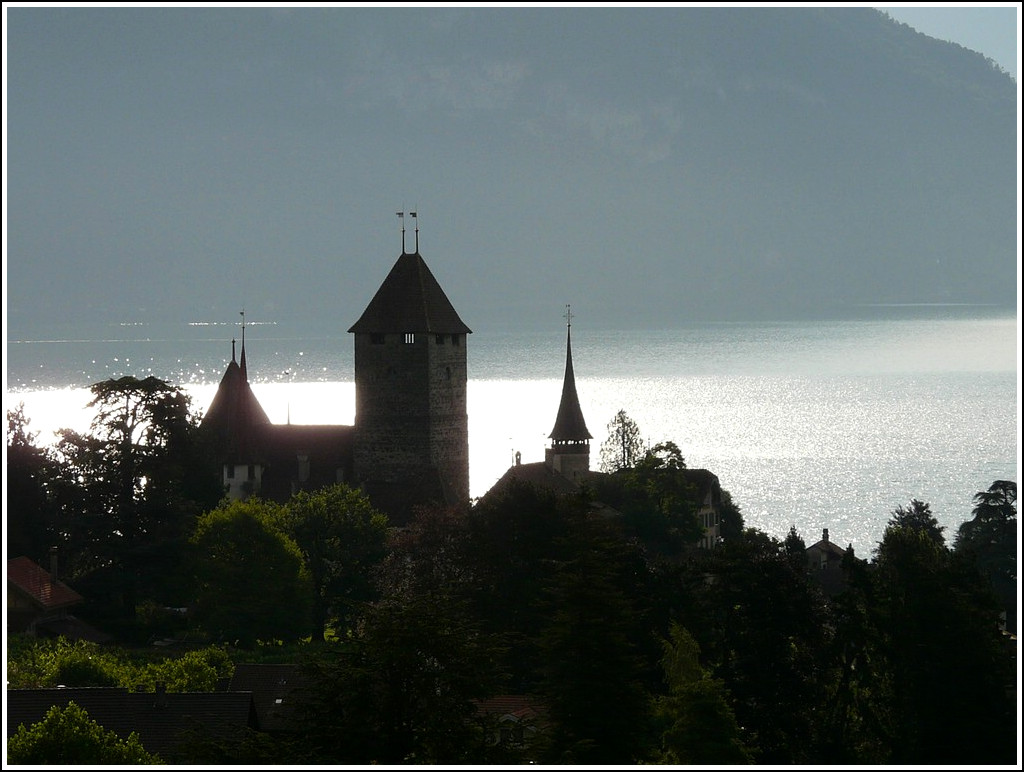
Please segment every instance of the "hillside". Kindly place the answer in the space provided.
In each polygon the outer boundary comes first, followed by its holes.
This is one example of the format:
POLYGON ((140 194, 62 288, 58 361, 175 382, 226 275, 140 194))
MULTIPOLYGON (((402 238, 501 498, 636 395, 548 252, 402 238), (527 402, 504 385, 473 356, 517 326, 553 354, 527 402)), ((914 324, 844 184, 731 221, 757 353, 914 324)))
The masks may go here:
POLYGON ((1017 83, 978 53, 926 37, 869 8, 620 8, 402 9, 307 9, 285 14, 259 9, 175 9, 174 13, 32 9, 12 10, 9 27, 9 335, 31 336, 41 324, 79 320, 234 320, 243 306, 262 319, 292 319, 344 333, 401 247, 394 211, 419 208, 420 249, 467 324, 475 330, 552 327, 569 301, 590 327, 663 327, 695 321, 861 314, 865 304, 1017 302, 1017 83))

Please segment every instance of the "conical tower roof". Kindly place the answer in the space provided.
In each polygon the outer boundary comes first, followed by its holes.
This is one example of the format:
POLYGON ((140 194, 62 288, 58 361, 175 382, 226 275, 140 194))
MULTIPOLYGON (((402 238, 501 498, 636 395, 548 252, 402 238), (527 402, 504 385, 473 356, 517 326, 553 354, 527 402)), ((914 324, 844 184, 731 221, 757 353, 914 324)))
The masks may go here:
POLYGON ((357 322, 348 331, 352 333, 395 333, 411 332, 452 334, 472 332, 461 319, 421 256, 416 252, 401 255, 357 322))
POLYGON ((567 344, 566 365, 560 404, 558 410, 554 427, 548 438, 557 441, 583 441, 593 438, 586 426, 584 417, 579 402, 575 382, 571 348, 571 319, 567 325, 567 344))
POLYGON ((201 423, 205 428, 212 429, 231 440, 237 449, 241 450, 251 444, 251 434, 253 427, 270 423, 269 418, 255 396, 248 382, 245 367, 245 351, 243 343, 241 356, 243 365, 239 365, 235 358, 234 341, 232 341, 232 358, 222 378, 215 395, 201 423))

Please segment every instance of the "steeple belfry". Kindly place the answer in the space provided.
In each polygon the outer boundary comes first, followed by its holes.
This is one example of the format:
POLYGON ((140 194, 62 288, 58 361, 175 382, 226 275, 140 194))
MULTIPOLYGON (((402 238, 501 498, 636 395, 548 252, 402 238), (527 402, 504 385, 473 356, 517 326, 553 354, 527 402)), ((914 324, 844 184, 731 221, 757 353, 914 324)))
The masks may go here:
POLYGON ((589 471, 589 440, 593 438, 586 425, 582 410, 580 406, 575 381, 571 345, 571 307, 567 304, 565 316, 567 323, 566 363, 561 398, 554 426, 549 436, 552 446, 546 450, 546 462, 553 470, 572 478, 583 472, 589 471))

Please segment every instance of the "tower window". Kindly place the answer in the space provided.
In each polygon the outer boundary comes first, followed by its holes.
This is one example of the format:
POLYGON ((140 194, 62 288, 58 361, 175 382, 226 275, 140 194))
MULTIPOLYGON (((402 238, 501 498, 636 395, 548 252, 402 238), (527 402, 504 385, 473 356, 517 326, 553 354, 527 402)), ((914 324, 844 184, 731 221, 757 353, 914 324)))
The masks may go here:
POLYGON ((415 333, 408 333, 408 332, 404 334, 404 342, 407 344, 411 344, 415 343, 415 333))
POLYGON ((436 337, 436 344, 441 345, 443 345, 445 341, 445 336, 442 334, 437 334, 436 337))
POLYGON ((459 337, 459 335, 455 334, 454 333, 451 337, 451 341, 453 346, 458 346, 460 342, 459 337))
POLYGON ((370 335, 371 339, 372 344, 380 345, 385 343, 385 335, 380 333, 374 333, 370 335))

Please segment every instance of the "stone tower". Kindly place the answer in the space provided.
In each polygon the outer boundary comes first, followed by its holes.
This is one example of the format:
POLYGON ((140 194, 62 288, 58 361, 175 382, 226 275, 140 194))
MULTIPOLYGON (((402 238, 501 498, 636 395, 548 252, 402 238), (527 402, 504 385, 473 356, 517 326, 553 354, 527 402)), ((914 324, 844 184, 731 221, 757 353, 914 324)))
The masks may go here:
POLYGON ((469 464, 467 394, 467 337, 471 330, 464 324, 417 250, 410 254, 404 250, 357 322, 348 330, 355 335, 355 381, 356 395, 354 461, 354 480, 363 486, 376 506, 400 524, 408 519, 411 507, 419 503, 466 504, 469 500, 469 464))
POLYGON ((580 474, 589 471, 590 446, 589 441, 592 437, 587 428, 578 397, 575 382, 571 346, 571 310, 567 307, 567 330, 566 363, 561 398, 553 430, 549 436, 552 445, 545 451, 545 463, 553 470, 572 480, 576 480, 580 474))

